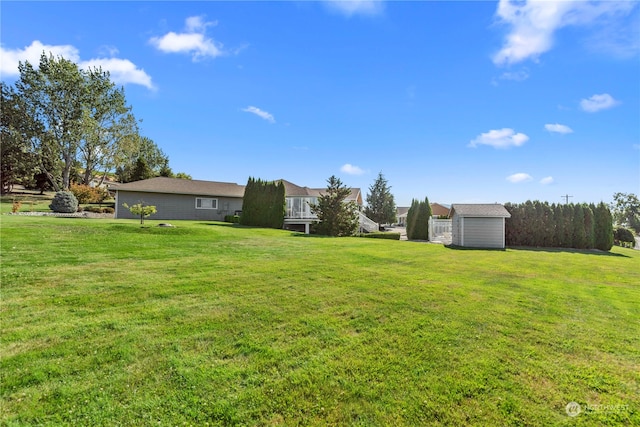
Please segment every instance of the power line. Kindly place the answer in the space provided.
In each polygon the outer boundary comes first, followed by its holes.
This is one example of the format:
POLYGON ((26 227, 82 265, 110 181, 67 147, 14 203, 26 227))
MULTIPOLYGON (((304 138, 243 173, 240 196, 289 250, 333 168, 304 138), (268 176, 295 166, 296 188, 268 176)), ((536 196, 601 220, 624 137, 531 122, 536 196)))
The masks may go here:
POLYGON ((568 199, 574 196, 570 195, 567 194, 560 197, 565 199, 565 203, 568 203, 568 199))

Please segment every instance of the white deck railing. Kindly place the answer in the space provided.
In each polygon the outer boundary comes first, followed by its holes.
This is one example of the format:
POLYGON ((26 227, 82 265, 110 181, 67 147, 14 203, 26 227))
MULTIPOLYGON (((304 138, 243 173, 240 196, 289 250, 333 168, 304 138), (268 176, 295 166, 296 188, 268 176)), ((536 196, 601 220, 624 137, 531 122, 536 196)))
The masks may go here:
POLYGON ((369 218, 363 213, 359 211, 359 225, 361 229, 362 230, 368 232, 375 232, 379 231, 379 224, 375 222, 369 218))

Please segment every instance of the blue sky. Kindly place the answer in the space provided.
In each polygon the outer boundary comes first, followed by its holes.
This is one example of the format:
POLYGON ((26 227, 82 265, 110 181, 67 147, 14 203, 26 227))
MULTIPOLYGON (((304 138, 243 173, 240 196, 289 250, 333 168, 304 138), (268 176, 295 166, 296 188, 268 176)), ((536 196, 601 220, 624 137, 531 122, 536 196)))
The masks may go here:
POLYGON ((563 194, 573 195, 572 202, 610 202, 614 191, 640 193, 640 4, 636 2, 551 2, 357 1, 339 2, 2 2, 1 11, 0 73, 7 84, 16 80, 18 60, 36 64, 43 49, 74 60, 82 67, 101 65, 126 91, 127 100, 141 124, 141 133, 151 138, 169 156, 171 169, 188 173, 197 179, 245 183, 249 176, 270 179, 284 178, 303 186, 324 187, 329 176, 336 175, 348 186, 361 187, 365 194, 380 170, 390 183, 397 204, 407 206, 414 197, 442 203, 546 201, 559 203, 563 194))

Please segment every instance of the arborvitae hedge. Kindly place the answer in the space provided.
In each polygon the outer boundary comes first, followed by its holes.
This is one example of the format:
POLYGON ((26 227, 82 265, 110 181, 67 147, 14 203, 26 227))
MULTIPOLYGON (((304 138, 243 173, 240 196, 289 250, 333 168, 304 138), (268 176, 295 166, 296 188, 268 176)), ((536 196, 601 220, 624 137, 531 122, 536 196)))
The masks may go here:
POLYGON ((407 239, 412 240, 413 238, 415 225, 419 207, 419 203, 416 199, 412 199, 411 205, 409 209, 407 214, 406 227, 407 239))
POLYGON ((512 216, 505 221, 505 236, 507 246, 556 247, 609 250, 613 243, 613 230, 611 213, 605 204, 600 202, 599 206, 583 204, 569 204, 559 205, 536 201, 529 201, 519 204, 506 204, 505 206, 512 216))
POLYGON ((432 213, 428 198, 421 202, 414 199, 413 198, 412 203, 407 215, 407 238, 410 240, 428 240, 428 228, 429 218, 431 217, 432 213))
POLYGON ((268 182, 250 177, 245 188, 242 212, 240 223, 244 225, 256 226, 274 228, 282 228, 284 222, 285 208, 285 188, 283 182, 268 182))

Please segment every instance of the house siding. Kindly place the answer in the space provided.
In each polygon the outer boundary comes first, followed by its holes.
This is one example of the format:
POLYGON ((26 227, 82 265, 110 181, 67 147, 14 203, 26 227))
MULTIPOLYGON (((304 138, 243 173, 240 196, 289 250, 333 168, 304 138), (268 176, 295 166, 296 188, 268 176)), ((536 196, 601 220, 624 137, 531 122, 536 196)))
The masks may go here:
POLYGON ((462 219, 463 223, 463 246, 467 247, 488 248, 504 248, 504 239, 503 218, 484 218, 466 217, 462 219))
POLYGON ((164 220, 211 220, 220 221, 224 220, 224 216, 234 214, 234 212, 242 209, 242 198, 228 197, 220 197, 209 195, 190 195, 158 193, 127 191, 118 190, 117 195, 116 218, 129 219, 139 218, 131 213, 121 205, 125 203, 130 206, 142 202, 148 205, 153 205, 157 207, 157 212, 149 217, 149 219, 164 220), (196 209, 196 198, 200 197, 205 198, 216 198, 218 201, 218 209, 196 209))

